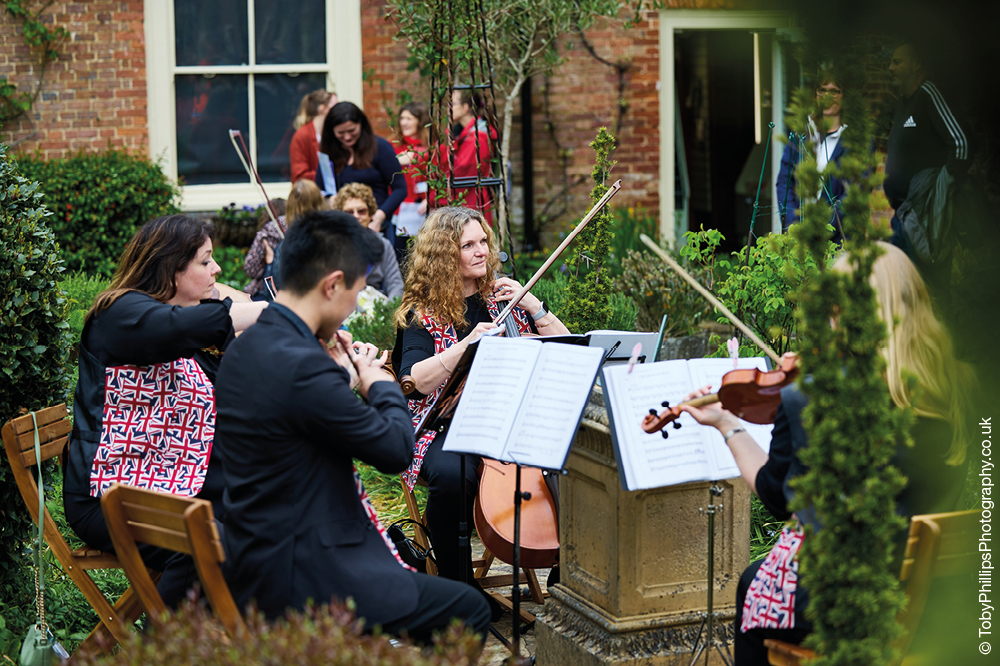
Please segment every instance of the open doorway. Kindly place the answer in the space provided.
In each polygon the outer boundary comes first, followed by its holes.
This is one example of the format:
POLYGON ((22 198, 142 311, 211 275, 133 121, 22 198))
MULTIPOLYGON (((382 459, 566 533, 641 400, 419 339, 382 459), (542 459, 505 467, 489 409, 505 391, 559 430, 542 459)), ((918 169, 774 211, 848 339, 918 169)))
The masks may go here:
POLYGON ((745 245, 752 220, 755 236, 780 228, 778 217, 772 210, 773 182, 780 164, 786 91, 784 65, 787 58, 781 43, 797 36, 793 16, 779 12, 684 10, 660 11, 660 127, 660 234, 674 248, 683 243, 683 233, 701 227, 719 229, 726 238, 725 250, 745 245), (768 123, 776 124, 768 142, 768 123))

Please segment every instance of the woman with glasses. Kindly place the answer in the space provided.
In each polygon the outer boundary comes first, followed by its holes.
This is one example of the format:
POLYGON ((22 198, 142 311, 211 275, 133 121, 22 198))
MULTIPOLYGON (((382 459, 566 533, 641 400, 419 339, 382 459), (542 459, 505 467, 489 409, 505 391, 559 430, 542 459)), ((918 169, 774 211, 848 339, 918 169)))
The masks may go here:
POLYGON ((821 187, 814 200, 827 202, 832 208, 830 223, 834 230, 831 240, 839 243, 843 240, 840 220, 839 203, 846 190, 846 184, 842 179, 822 175, 831 163, 838 167, 845 149, 841 137, 847 126, 841 123, 841 106, 844 94, 842 89, 835 81, 825 80, 816 88, 817 113, 809 117, 808 136, 792 134, 784 151, 776 187, 777 201, 784 231, 799 220, 800 201, 797 192, 795 169, 801 160, 808 145, 815 147, 817 167, 821 175, 821 187))

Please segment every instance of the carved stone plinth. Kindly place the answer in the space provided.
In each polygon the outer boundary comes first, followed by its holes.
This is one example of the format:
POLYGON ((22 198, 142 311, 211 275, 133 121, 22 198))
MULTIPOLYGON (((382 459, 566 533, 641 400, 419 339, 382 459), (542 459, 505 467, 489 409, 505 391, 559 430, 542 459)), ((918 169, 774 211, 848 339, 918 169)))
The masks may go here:
MULTIPOLYGON (((690 663, 692 647, 707 603, 707 574, 708 522, 703 510, 709 502, 709 483, 694 483, 629 493, 621 488, 600 386, 595 388, 567 463, 568 475, 562 478, 560 488, 561 584, 548 589, 551 594, 537 623, 537 663, 582 665, 615 664, 669 665, 690 663)), ((716 637, 731 642, 737 580, 749 561, 749 489, 741 479, 719 482, 724 489, 715 516, 715 563, 714 610, 719 614, 715 623, 716 637)))

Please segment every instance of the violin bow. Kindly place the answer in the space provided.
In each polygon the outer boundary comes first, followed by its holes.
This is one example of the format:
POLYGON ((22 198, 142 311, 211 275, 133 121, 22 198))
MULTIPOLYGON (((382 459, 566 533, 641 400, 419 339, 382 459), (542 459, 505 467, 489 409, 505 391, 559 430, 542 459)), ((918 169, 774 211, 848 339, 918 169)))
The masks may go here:
POLYGON ((781 361, 777 354, 746 325, 727 308, 707 289, 696 280, 650 238, 645 234, 640 234, 640 240, 684 279, 716 308, 721 312, 749 338, 769 356, 776 365, 780 365, 781 361))
POLYGON ((230 129, 229 134, 232 143, 242 164, 248 175, 254 180, 265 200, 268 212, 271 219, 277 228, 279 236, 283 239, 285 234, 277 220, 277 215, 272 203, 266 192, 262 180, 254 166, 248 150, 243 138, 240 130, 230 129))
POLYGON ((545 273, 548 269, 572 241, 601 210, 621 188, 621 179, 615 182, 569 235, 563 241, 514 297, 510 301, 498 317, 494 323, 498 325, 506 319, 521 300, 545 273))

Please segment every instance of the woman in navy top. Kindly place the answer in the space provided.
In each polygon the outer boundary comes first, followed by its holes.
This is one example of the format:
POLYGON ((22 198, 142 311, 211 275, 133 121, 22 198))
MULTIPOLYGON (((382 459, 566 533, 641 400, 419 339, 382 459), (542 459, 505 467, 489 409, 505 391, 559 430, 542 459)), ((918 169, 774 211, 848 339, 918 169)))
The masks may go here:
POLYGON ((330 159, 334 183, 327 183, 324 174, 323 159, 315 177, 316 182, 323 191, 332 194, 338 188, 350 183, 363 183, 372 189, 378 208, 373 214, 369 227, 385 235, 394 244, 396 235, 392 232, 391 216, 407 196, 405 177, 392 146, 388 141, 375 135, 365 114, 354 103, 342 102, 334 106, 325 119, 319 150, 330 159))

